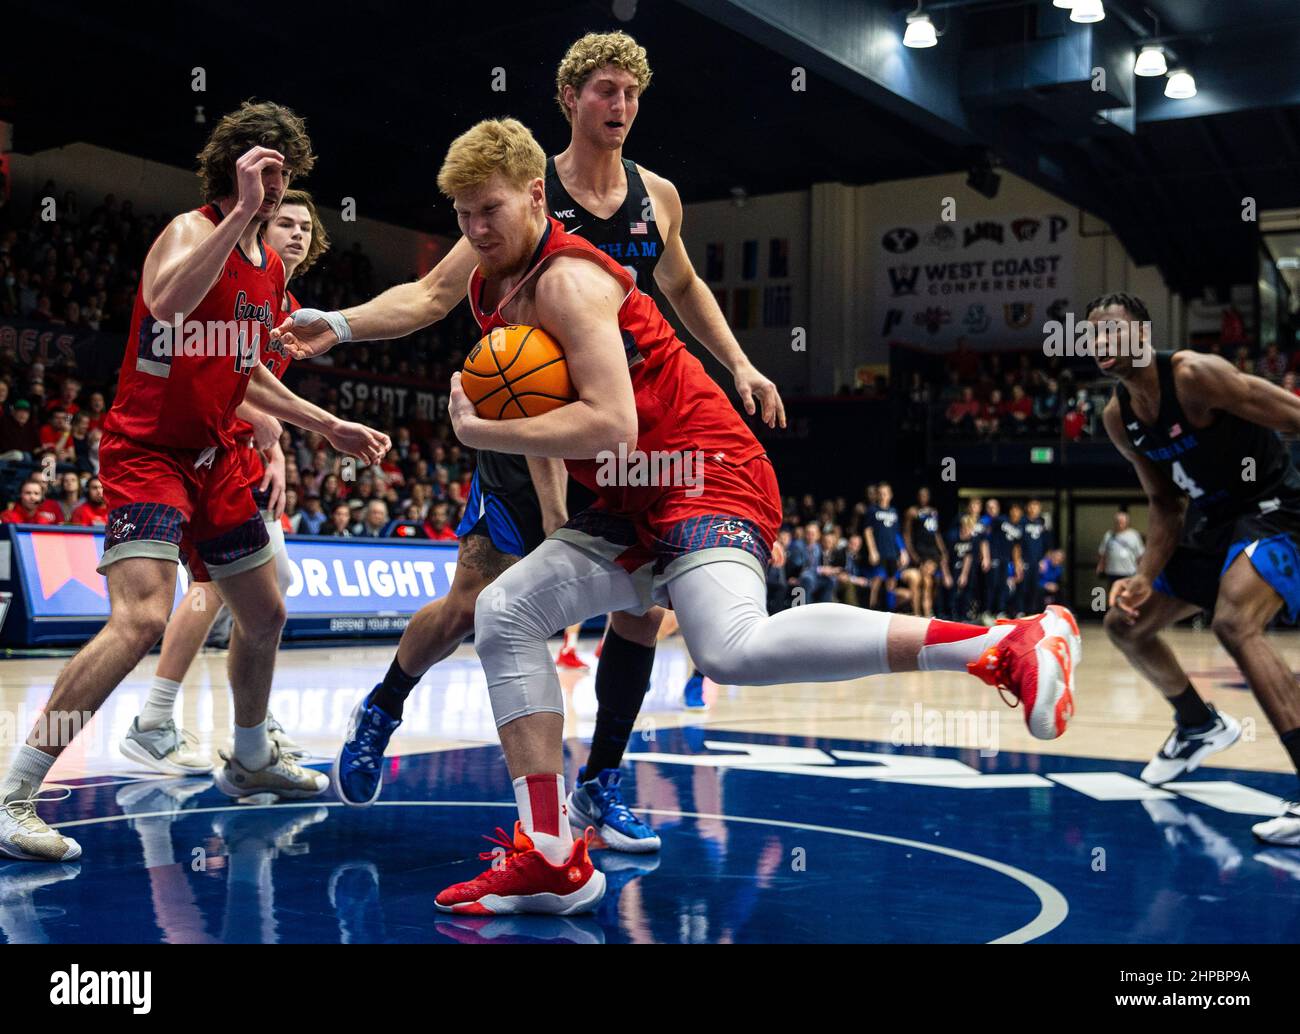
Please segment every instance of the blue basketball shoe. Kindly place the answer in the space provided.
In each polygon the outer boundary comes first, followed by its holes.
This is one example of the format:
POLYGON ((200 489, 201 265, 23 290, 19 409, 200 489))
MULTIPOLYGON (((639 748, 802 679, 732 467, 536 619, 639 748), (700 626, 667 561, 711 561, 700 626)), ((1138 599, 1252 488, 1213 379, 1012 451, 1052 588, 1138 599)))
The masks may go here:
POLYGON ((579 771, 577 784, 569 796, 567 801, 569 821, 575 830, 582 831, 588 826, 594 827, 604 844, 611 850, 633 853, 657 852, 661 845, 660 838, 651 827, 632 813, 623 800, 620 787, 622 773, 617 769, 607 769, 588 780, 585 767, 579 771))
POLYGON ((352 713, 346 738, 337 755, 332 773, 332 779, 336 793, 345 804, 352 806, 366 806, 378 799, 382 788, 381 764, 391 735, 401 725, 401 720, 392 718, 378 706, 370 703, 374 690, 360 701, 352 713))
POLYGON ((704 698, 704 676, 696 670, 688 680, 684 688, 684 707, 689 710, 704 710, 708 708, 704 698))

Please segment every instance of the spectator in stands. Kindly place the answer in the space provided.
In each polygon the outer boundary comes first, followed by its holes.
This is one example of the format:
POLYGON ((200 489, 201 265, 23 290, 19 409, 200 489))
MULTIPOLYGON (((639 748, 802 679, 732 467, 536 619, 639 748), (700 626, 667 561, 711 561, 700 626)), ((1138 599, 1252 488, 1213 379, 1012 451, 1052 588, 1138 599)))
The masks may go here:
POLYGON ((426 536, 430 539, 437 541, 455 541, 457 537, 455 530, 450 521, 450 505, 446 502, 439 502, 431 507, 429 517, 424 526, 426 536))
POLYGON ((980 412, 975 421, 975 429, 978 435, 986 439, 996 437, 999 433, 1005 410, 1001 391, 995 388, 990 392, 988 401, 981 407, 980 412))
POLYGON ((331 509, 331 515, 329 524, 325 528, 322 534, 338 537, 352 537, 352 511, 346 502, 336 502, 331 509))
POLYGON ((1270 342, 1256 364, 1256 374, 1275 383, 1279 382, 1286 371, 1286 359, 1280 352, 1276 342, 1270 342))
POLYGON ((1060 426, 1061 402, 1057 379, 1049 378, 1046 382, 1044 392, 1033 401, 1033 412, 1035 423, 1035 433, 1041 435, 1057 435, 1060 426))
POLYGON ((766 570, 766 586, 767 608, 769 615, 789 608, 789 582, 786 575, 788 560, 793 537, 790 528, 782 527, 778 533, 777 542, 772 552, 772 558, 766 570))
POLYGON ((91 429, 100 428, 107 415, 107 408, 105 400, 105 396, 102 392, 96 391, 90 394, 87 409, 91 429))
POLYGON ((76 378, 69 376, 64 381, 61 387, 59 398, 46 403, 46 410, 52 413, 55 409, 60 409, 67 413, 70 419, 80 411, 80 407, 77 402, 81 389, 81 383, 76 378))
POLYGON ((866 607, 869 601, 870 587, 870 568, 865 553, 863 536, 855 532, 849 536, 844 553, 842 570, 837 576, 838 594, 841 601, 855 606, 866 607))
POLYGON ((1244 373, 1251 374, 1255 373, 1255 369, 1254 365, 1251 361, 1248 346, 1242 345, 1236 349, 1233 364, 1238 370, 1244 373))
POLYGON ((1136 574, 1138 561, 1146 549, 1141 534, 1129 526, 1129 515, 1125 510, 1118 510, 1114 517, 1113 528, 1104 534, 1098 549, 1097 575, 1105 578, 1110 586, 1122 578, 1131 577, 1136 574))
MULTIPOLYGON (((1282 383, 1282 387, 1287 391, 1295 395, 1300 395, 1300 389, 1297 388, 1296 374, 1293 372, 1288 372, 1283 376, 1282 383)), ((1296 354, 1300 354, 1299 349, 1296 354)))
POLYGON ((1075 441, 1085 436, 1088 429, 1091 406, 1084 389, 1080 389, 1063 419, 1062 429, 1064 437, 1069 441, 1075 441))
POLYGON ((60 523, 70 523, 73 514, 82 502, 81 484, 78 474, 72 471, 67 471, 58 476, 58 493, 51 496, 51 500, 59 507, 61 512, 60 523))
POLYGON ((6 414, 0 417, 0 460, 30 461, 40 447, 40 432, 33 415, 31 403, 25 399, 18 399, 6 414))
POLYGON ((59 518, 45 506, 45 491, 43 482, 39 478, 33 477, 27 479, 21 486, 19 498, 9 509, 0 514, 0 523, 19 524, 59 524, 59 518))
POLYGON ((285 499, 285 505, 281 517, 281 526, 287 532, 293 532, 295 528, 295 519, 300 511, 299 492, 294 482, 286 480, 285 499))
POLYGON ((1009 425, 1013 435, 1024 436, 1030 432, 1032 426, 1033 404, 1021 384, 1016 384, 1011 389, 1012 393, 1011 398, 1006 407, 1006 414, 1009 419, 1009 425))
POLYGON ((1044 607, 1050 604, 1062 602, 1062 585, 1064 558, 1064 551, 1058 548, 1048 551, 1039 564, 1039 587, 1042 593, 1042 602, 1044 607))
POLYGON ((962 387, 960 399, 949 404, 945 413, 949 432, 954 435, 965 437, 974 436, 976 429, 976 421, 981 412, 981 404, 975 399, 973 387, 962 387))
POLYGON ((332 514, 337 503, 346 500, 345 486, 337 474, 329 473, 322 480, 319 491, 324 507, 332 514))
POLYGON ((328 516, 322 508, 320 495, 314 491, 308 490, 305 496, 302 510, 295 516, 293 531, 299 534, 321 534, 328 520, 328 516))
POLYGON ((49 422, 39 430, 41 444, 54 450, 58 463, 76 463, 76 448, 72 438, 70 417, 67 411, 61 408, 55 408, 50 413, 49 422))
POLYGON ((107 524, 108 509, 104 500, 102 484, 98 476, 91 476, 87 481, 85 488, 85 498, 72 513, 69 520, 69 524, 84 526, 103 526, 107 524))
POLYGON ((811 602, 817 587, 816 578, 816 566, 821 563, 820 548, 820 528, 814 523, 805 524, 797 537, 792 538, 787 557, 786 573, 790 587, 800 589, 800 603, 811 602))
POLYGON ((91 461, 90 416, 84 411, 76 414, 72 419, 71 438, 74 451, 74 462, 78 471, 84 473, 93 473, 95 469, 91 461))
POLYGON ((371 499, 366 505, 363 518, 352 526, 351 532, 354 537, 382 537, 389 522, 389 512, 387 504, 381 499, 371 499))

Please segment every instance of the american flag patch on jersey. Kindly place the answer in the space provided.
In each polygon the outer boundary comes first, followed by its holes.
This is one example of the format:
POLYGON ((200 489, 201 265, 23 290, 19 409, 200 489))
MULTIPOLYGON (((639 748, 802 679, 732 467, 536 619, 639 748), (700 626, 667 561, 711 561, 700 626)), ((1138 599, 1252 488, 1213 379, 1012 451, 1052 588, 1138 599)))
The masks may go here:
POLYGON ((639 221, 630 224, 630 232, 633 234, 647 234, 647 223, 644 221, 639 221))

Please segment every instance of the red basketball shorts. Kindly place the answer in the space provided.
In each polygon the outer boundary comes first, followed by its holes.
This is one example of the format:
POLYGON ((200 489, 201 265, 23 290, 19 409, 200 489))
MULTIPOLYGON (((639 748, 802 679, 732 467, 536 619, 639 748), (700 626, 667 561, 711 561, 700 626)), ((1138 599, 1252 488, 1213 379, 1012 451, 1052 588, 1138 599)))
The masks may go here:
POLYGON ((151 445, 106 432, 100 444, 100 474, 109 515, 99 573, 123 558, 138 556, 185 562, 196 582, 227 577, 256 567, 272 558, 274 552, 249 487, 246 473, 238 451, 218 448, 186 449, 151 445))

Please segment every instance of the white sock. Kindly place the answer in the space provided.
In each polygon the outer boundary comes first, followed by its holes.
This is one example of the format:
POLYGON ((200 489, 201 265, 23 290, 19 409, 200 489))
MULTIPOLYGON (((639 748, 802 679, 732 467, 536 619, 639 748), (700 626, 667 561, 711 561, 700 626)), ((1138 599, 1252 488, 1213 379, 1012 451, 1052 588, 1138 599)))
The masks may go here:
POLYGON ((27 783, 32 794, 39 790, 55 760, 53 756, 31 746, 24 744, 15 756, 9 771, 0 784, 0 801, 6 799, 24 783, 27 783))
POLYGON ((139 727, 143 732, 159 728, 168 720, 174 718, 174 704, 181 687, 181 682, 155 676, 152 681, 148 698, 139 715, 139 727))
POLYGON ((567 860, 572 849, 573 837, 568 819, 564 775, 551 773, 539 773, 517 778, 513 783, 521 824, 536 846, 553 865, 559 865, 567 860))
POLYGON ((924 671, 954 671, 967 672, 967 665, 978 659, 987 648, 999 642, 1017 626, 1010 624, 988 627, 951 622, 939 619, 933 619, 927 629, 926 640, 918 655, 918 669, 924 671))
POLYGON ((236 724, 234 728, 234 756, 244 768, 254 771, 264 768, 270 763, 272 755, 271 743, 267 731, 267 723, 265 720, 256 726, 248 728, 241 727, 236 724))

